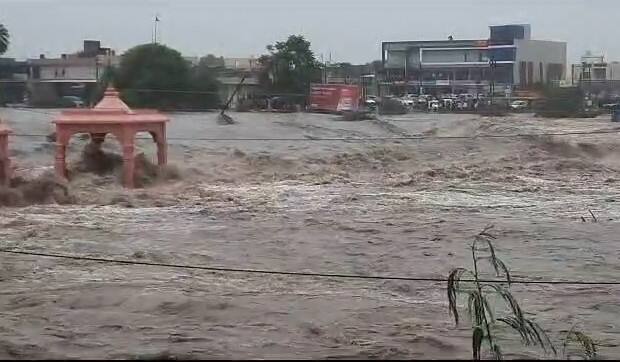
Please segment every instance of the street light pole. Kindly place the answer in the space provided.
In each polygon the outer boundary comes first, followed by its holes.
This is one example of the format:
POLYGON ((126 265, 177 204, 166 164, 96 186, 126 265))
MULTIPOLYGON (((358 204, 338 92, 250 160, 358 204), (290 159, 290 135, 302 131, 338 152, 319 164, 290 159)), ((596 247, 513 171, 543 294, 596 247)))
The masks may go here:
POLYGON ((494 98, 495 82, 495 70, 497 66, 497 61, 492 57, 489 62, 491 76, 490 83, 490 95, 491 105, 493 105, 494 98))

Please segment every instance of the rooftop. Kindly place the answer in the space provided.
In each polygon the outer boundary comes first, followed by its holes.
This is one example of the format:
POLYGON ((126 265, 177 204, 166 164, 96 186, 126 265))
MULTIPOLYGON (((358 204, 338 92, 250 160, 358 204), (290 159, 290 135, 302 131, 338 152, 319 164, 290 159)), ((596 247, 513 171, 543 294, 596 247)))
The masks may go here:
POLYGON ((52 122, 57 124, 70 123, 78 124, 91 123, 137 123, 162 122, 168 122, 170 119, 155 110, 133 110, 125 103, 120 98, 119 93, 114 87, 108 87, 106 90, 102 99, 94 108, 88 109, 73 109, 64 111, 52 122))

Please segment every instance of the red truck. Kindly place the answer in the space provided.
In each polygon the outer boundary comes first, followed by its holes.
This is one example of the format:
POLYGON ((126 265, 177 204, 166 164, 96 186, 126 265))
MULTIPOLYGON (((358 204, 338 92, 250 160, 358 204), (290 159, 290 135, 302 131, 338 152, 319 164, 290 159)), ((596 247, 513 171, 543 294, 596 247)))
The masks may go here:
POLYGON ((337 113, 358 111, 360 107, 361 97, 361 91, 360 87, 356 85, 334 84, 311 84, 310 101, 310 111, 317 112, 324 112, 337 113))

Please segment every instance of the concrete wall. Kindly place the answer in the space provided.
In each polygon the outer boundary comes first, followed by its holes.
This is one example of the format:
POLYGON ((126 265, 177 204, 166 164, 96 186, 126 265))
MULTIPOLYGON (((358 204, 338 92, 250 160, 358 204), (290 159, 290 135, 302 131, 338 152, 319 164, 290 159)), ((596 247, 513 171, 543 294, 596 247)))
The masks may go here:
MULTIPOLYGON (((60 65, 56 66, 40 66, 40 80, 63 79, 92 80, 96 79, 97 73, 96 66, 87 66, 83 65, 77 66, 62 66, 60 65)), ((102 73, 104 69, 102 67, 98 70, 102 73)))
POLYGON ((515 83, 523 86, 535 83, 547 83, 548 73, 550 68, 559 67, 562 69, 560 78, 565 79, 566 75, 567 53, 567 47, 566 43, 553 41, 525 40, 516 39, 515 44, 517 47, 515 68, 514 69, 514 77, 515 83), (528 74, 521 74, 523 68, 520 62, 526 62, 525 70, 528 74), (521 84, 524 79, 530 84, 521 84))
POLYGON ((609 80, 620 80, 620 62, 613 62, 608 64, 608 66, 607 75, 609 80))
POLYGON ((229 69, 238 70, 254 70, 259 68, 259 64, 258 59, 254 58, 224 58, 224 64, 225 68, 229 69))

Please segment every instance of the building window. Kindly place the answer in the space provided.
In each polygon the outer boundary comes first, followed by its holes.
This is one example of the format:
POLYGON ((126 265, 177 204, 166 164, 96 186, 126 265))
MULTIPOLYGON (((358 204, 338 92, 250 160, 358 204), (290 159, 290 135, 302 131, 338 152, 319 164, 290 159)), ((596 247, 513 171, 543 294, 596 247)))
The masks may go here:
POLYGON ((497 48, 489 50, 489 52, 491 57, 498 61, 515 61, 516 57, 516 52, 514 48, 497 48))
POLYGON ((62 77, 65 77, 66 73, 66 71, 64 67, 62 70, 62 77))
POLYGON ((55 69, 54 73, 54 77, 57 78, 58 76, 58 69, 55 69))

